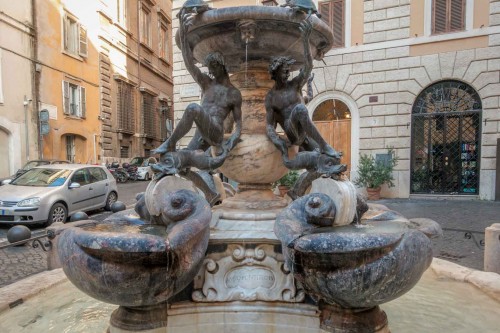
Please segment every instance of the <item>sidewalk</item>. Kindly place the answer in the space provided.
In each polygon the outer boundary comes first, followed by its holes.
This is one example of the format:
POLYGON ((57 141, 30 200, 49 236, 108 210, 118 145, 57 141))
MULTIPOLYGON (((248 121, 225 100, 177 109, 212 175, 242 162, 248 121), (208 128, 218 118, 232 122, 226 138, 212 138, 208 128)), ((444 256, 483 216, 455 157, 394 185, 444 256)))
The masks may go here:
POLYGON ((473 200, 454 200, 400 199, 385 199, 372 202, 374 203, 386 205, 387 207, 400 213, 407 218, 429 218, 434 220, 440 224, 443 229, 443 236, 441 240, 436 242, 436 246, 434 249, 434 256, 456 263, 463 266, 479 270, 484 270, 484 229, 494 223, 500 223, 500 202, 473 200))

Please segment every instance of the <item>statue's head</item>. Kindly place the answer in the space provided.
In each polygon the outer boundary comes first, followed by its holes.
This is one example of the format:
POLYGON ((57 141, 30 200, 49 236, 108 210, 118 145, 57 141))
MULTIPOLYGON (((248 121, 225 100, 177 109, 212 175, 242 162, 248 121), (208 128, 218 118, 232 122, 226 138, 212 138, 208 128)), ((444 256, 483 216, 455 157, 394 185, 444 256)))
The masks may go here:
POLYGON ((227 74, 227 70, 225 66, 225 62, 222 54, 218 52, 212 52, 214 53, 210 53, 205 57, 204 62, 205 66, 209 69, 209 73, 216 77, 219 75, 223 74, 227 74))
POLYGON ((322 174, 324 174, 328 176, 336 175, 346 171, 347 167, 346 165, 342 164, 340 164, 340 160, 337 158, 332 157, 325 154, 321 154, 319 157, 317 164, 317 171, 322 174))
POLYGON ((273 57, 269 66, 269 73, 271 74, 271 78, 274 80, 280 79, 283 81, 287 81, 290 74, 290 66, 295 63, 295 60, 290 57, 286 56, 282 56, 278 57, 273 57))

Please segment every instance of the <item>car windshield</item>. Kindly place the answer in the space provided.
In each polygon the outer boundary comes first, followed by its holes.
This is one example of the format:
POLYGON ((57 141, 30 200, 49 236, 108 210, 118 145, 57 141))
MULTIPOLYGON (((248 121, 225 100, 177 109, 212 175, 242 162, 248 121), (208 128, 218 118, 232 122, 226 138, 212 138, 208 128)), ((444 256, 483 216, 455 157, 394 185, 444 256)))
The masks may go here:
POLYGON ((134 157, 129 164, 132 165, 141 165, 144 159, 140 157, 134 157))
POLYGON ((25 171, 30 170, 34 167, 49 164, 49 162, 47 161, 31 161, 29 162, 21 169, 25 171))
POLYGON ((71 170, 63 169, 34 168, 28 171, 10 183, 11 185, 24 186, 54 187, 63 185, 71 173, 71 170))

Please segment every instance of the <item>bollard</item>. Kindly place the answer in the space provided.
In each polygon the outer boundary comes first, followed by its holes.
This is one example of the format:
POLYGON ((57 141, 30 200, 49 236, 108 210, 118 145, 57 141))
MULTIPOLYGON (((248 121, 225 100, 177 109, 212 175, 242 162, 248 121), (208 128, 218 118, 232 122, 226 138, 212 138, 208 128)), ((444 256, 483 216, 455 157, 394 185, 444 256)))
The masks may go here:
POLYGON ((484 270, 487 272, 494 272, 500 274, 500 223, 495 223, 485 229, 485 241, 484 264, 484 270))

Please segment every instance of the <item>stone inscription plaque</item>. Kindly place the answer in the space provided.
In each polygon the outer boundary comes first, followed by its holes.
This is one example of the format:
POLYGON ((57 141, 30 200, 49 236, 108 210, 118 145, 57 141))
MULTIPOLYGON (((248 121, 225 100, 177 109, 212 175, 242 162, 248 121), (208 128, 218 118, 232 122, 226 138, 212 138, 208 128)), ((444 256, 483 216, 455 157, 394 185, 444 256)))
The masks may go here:
POLYGON ((261 268, 255 268, 241 267, 232 270, 226 275, 225 279, 225 283, 228 288, 233 288, 254 289, 260 287, 270 289, 274 284, 276 279, 273 273, 269 269, 261 268))

